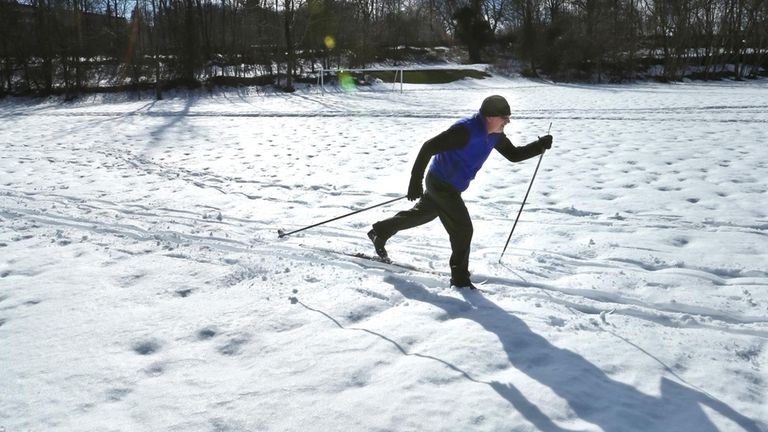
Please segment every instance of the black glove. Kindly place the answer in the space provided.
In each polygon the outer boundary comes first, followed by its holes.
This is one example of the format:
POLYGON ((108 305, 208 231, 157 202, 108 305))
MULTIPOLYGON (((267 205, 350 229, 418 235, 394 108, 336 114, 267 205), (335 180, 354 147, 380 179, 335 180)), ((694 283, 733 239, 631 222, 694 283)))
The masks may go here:
POLYGON ((422 181, 420 177, 416 176, 412 176, 410 180, 408 189, 407 198, 410 202, 418 199, 423 195, 423 190, 422 181))
POLYGON ((546 135, 542 137, 540 137, 537 141, 543 150, 547 150, 551 148, 552 146, 553 137, 550 135, 546 135))

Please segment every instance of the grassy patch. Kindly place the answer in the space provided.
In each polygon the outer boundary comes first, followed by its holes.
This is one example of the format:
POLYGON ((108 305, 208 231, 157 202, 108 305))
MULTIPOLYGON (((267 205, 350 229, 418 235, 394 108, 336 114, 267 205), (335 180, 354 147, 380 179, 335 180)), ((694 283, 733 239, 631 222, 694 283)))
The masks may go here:
MULTIPOLYGON (((470 69, 436 69, 432 70, 404 70, 403 82, 409 84, 444 84, 468 78, 477 79, 482 79, 492 76, 484 71, 470 69)), ((396 70, 384 71, 356 72, 352 74, 359 80, 364 80, 365 75, 374 78, 378 78, 387 83, 400 82, 399 72, 396 80, 395 76, 396 70)))

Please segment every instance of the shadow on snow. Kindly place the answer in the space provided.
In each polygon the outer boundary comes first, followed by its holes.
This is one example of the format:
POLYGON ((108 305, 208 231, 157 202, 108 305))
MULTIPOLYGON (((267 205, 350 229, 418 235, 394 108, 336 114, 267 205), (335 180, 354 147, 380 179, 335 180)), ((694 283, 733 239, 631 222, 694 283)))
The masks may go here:
MULTIPOLYGON (((444 310, 451 315, 473 320, 498 337, 512 366, 551 390, 566 402, 580 419, 598 426, 607 432, 632 430, 645 432, 677 430, 688 430, 700 432, 715 432, 719 429, 708 418, 702 407, 707 407, 750 432, 762 432, 762 428, 757 422, 739 413, 725 403, 700 391, 662 377, 659 397, 650 396, 629 385, 612 379, 599 368, 578 354, 555 346, 529 328, 524 321, 507 312, 478 292, 462 291, 466 301, 430 292, 421 285, 390 274, 385 280, 404 296, 415 301, 426 302, 444 310)), ((487 383, 538 429, 545 432, 557 432, 567 430, 558 426, 511 383, 492 382, 487 383)), ((451 369, 457 370, 474 381, 467 373, 452 364, 451 369)))

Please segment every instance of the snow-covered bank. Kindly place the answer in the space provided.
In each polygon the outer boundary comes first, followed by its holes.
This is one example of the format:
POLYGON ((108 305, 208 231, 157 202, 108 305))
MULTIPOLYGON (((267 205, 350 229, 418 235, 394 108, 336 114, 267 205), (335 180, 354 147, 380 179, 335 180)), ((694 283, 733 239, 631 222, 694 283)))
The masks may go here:
POLYGON ((409 86, 406 92, 363 91, 349 94, 258 95, 242 93, 152 101, 35 105, 0 103, 0 430, 236 431, 423 430, 536 431, 768 431, 768 215, 765 204, 768 193, 768 87, 761 83, 609 86, 550 85, 524 80, 466 80, 446 87, 409 86), (409 205, 404 201, 278 240, 277 228, 293 229, 405 194, 412 159, 422 142, 473 110, 492 92, 506 96, 513 105, 513 121, 506 131, 514 143, 530 142, 552 125, 554 148, 546 156, 504 262, 497 261, 536 162, 511 164, 494 154, 464 196, 476 227, 470 266, 476 280, 487 280, 481 293, 460 293, 447 288, 448 239, 438 222, 399 234, 388 245, 393 259, 427 271, 411 271, 325 251, 371 252, 365 233, 371 223, 409 205))

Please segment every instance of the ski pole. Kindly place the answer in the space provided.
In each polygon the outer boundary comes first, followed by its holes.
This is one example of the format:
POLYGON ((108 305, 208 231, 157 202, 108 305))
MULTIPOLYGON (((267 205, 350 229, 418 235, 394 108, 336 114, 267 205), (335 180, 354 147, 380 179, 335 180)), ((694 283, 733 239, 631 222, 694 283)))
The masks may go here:
MULTIPOLYGON (((499 263, 501 263, 504 254, 507 248, 516 226, 521 215, 522 211, 532 187, 532 186, 545 152, 543 149, 539 159, 532 178, 518 213, 501 255, 499 259, 499 263)), ((552 122, 550 123, 547 134, 548 134, 551 129, 552 122)))
POLYGON ((354 211, 350 213, 327 220, 296 230, 287 233, 282 229, 278 229, 278 237, 280 238, 306 230, 315 227, 331 222, 350 216, 366 211, 371 209, 389 204, 402 199, 406 198, 406 196, 402 196, 397 198, 381 203, 365 208, 354 211))

